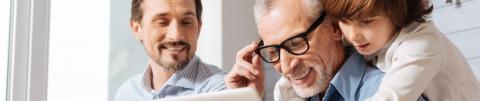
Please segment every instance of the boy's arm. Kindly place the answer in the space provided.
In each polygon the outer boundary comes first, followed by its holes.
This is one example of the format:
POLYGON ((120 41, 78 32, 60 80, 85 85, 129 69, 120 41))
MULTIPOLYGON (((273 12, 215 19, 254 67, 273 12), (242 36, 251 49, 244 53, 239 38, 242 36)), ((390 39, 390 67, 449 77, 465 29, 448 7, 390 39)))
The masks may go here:
POLYGON ((372 98, 367 100, 378 101, 412 101, 417 100, 428 86, 434 77, 440 70, 442 66, 445 62, 444 52, 439 46, 437 41, 434 37, 428 36, 422 36, 415 38, 420 40, 414 40, 404 41, 401 46, 398 46, 397 50, 393 54, 391 66, 385 71, 385 75, 382 82, 381 82, 378 90, 372 98))

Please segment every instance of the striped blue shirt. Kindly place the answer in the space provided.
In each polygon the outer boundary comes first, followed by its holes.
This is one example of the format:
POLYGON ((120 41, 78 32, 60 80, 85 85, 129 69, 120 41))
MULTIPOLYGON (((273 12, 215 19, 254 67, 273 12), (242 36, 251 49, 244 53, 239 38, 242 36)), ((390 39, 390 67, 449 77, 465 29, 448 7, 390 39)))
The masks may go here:
POLYGON ((115 97, 114 101, 145 101, 177 96, 189 95, 205 93, 210 92, 220 91, 226 89, 224 81, 225 72, 215 66, 208 64, 203 63, 197 56, 194 56, 187 65, 183 69, 178 71, 171 76, 167 81, 159 90, 155 91, 151 88, 151 68, 147 68, 145 72, 137 75, 133 77, 128 80, 119 88, 115 97))

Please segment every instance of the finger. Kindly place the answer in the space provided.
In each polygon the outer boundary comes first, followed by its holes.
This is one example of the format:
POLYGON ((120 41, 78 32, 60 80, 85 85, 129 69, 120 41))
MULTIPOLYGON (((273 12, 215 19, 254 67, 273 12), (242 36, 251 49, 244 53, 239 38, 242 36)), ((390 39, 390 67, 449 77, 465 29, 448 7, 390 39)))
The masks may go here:
POLYGON ((252 63, 253 61, 253 65, 256 69, 258 71, 257 78, 260 76, 264 76, 264 72, 262 63, 259 55, 255 55, 253 58, 252 63))
POLYGON ((247 78, 249 80, 255 80, 256 78, 256 76, 251 72, 249 70, 242 66, 238 66, 240 67, 236 69, 237 73, 238 76, 239 74, 239 76, 247 78))
POLYGON ((257 43, 254 42, 250 44, 243 48, 238 52, 237 53, 237 59, 243 59, 250 60, 250 59, 255 51, 255 48, 256 50, 258 46, 257 43))
POLYGON ((244 67, 243 66, 239 64, 235 64, 234 69, 231 70, 231 73, 233 73, 233 76, 231 77, 243 77, 250 80, 254 80, 257 78, 252 74, 254 73, 252 73, 244 67))
POLYGON ((252 73, 253 74, 258 75, 259 74, 259 70, 252 64, 246 61, 242 60, 238 61, 238 64, 245 69, 249 71, 248 72, 252 73))
POLYGON ((252 64, 255 68, 256 66, 258 70, 263 70, 262 66, 263 68, 261 60, 259 55, 254 55, 253 59, 252 60, 252 64))
POLYGON ((234 82, 240 80, 242 76, 238 75, 239 74, 234 71, 237 71, 232 69, 232 71, 228 73, 225 77, 225 81, 232 82, 234 82))
POLYGON ((233 85, 231 84, 235 85, 238 85, 244 81, 246 80, 250 80, 249 79, 243 76, 235 74, 234 76, 227 76, 224 78, 225 82, 229 85, 233 85))

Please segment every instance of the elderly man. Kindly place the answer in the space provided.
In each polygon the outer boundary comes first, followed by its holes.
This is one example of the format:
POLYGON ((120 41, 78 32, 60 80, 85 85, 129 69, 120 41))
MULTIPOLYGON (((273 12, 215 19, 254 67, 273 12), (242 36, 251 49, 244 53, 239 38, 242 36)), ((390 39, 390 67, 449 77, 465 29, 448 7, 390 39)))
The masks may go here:
POLYGON ((274 99, 280 101, 304 100, 315 101, 324 100, 328 101, 349 100, 363 100, 368 97, 370 97, 375 93, 384 74, 376 68, 369 66, 362 56, 357 53, 352 49, 344 48, 341 41, 342 37, 341 33, 334 31, 331 25, 332 19, 323 12, 320 0, 257 0, 255 7, 255 15, 257 20, 257 24, 262 41, 253 43, 243 48, 237 53, 236 62, 232 70, 225 78, 227 88, 251 87, 256 88, 260 95, 264 93, 264 76, 261 65, 261 60, 272 64, 275 69, 283 75, 281 79, 277 81, 274 92, 274 99))
POLYGON ((130 25, 135 37, 143 44, 149 57, 149 64, 144 72, 133 77, 124 83, 119 89, 115 97, 115 101, 146 101, 173 96, 189 95, 222 90, 225 89, 223 78, 225 73, 215 66, 203 63, 199 58, 194 55, 202 22, 201 21, 202 6, 200 0, 133 0, 132 3, 130 25))

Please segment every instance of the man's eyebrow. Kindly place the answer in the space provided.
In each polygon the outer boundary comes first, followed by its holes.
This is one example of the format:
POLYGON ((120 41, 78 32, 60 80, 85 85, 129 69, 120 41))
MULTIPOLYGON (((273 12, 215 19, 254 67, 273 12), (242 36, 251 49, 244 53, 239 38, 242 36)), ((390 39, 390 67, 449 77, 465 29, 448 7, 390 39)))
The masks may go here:
POLYGON ((188 12, 184 12, 183 15, 186 16, 195 16, 195 13, 191 11, 186 11, 188 12))
MULTIPOLYGON (((158 13, 160 14, 156 14, 153 19, 153 20, 157 20, 162 18, 165 17, 170 16, 170 14, 168 13, 158 13)), ((188 11, 184 13, 181 15, 186 16, 190 16, 194 17, 195 15, 195 13, 191 11, 188 11)))
POLYGON ((170 15, 169 13, 158 13, 160 14, 156 14, 153 18, 152 20, 157 20, 170 15))

